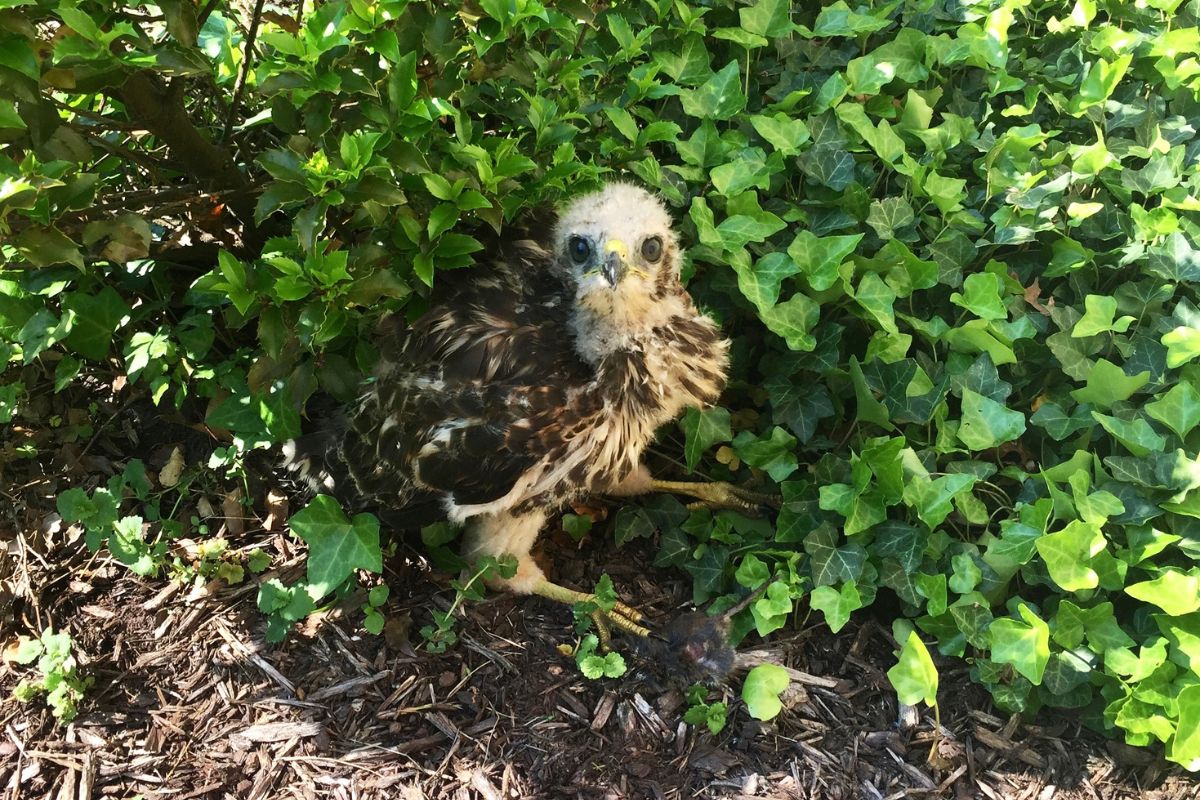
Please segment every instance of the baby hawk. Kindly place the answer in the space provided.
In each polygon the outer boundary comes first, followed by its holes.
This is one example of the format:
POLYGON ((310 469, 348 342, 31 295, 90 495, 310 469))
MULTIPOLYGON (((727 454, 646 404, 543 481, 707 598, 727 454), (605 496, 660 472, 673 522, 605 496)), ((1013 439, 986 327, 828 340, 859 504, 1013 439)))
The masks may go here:
MULTIPOLYGON (((551 514, 590 493, 629 495, 661 490, 692 495, 715 505, 747 508, 763 498, 730 485, 654 481, 640 460, 658 428, 688 407, 715 403, 725 385, 729 344, 712 320, 698 311, 680 281, 681 250, 665 208, 657 198, 635 186, 617 182, 571 202, 552 225, 501 244, 489 265, 481 266, 411 326, 385 323, 376 377, 340 432, 320 440, 290 442, 284 454, 313 487, 356 505, 403 511, 436 503, 451 521, 466 524, 466 557, 513 555, 519 566, 505 588, 573 603, 591 596, 550 583, 529 553, 551 514)), ((620 603, 607 617, 624 630, 645 635, 638 612, 620 603)))

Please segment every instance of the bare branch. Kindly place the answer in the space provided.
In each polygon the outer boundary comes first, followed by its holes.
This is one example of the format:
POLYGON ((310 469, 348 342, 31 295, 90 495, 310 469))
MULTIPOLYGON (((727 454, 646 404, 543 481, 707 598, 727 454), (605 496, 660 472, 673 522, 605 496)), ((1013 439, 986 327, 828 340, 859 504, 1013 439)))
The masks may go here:
POLYGON ((236 82, 221 141, 226 143, 231 135, 233 125, 238 112, 239 105, 253 57, 254 47, 262 15, 264 0, 256 0, 244 45, 243 62, 236 82))

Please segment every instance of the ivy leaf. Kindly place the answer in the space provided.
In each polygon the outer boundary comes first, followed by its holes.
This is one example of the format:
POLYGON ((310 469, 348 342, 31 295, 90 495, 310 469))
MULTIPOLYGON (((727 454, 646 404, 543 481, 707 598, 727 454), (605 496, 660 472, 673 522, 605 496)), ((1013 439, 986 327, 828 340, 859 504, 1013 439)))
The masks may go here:
POLYGON ((767 313, 775 305, 779 298, 782 281, 798 272, 799 268, 790 256, 784 253, 772 252, 759 259, 751 269, 745 266, 734 265, 738 278, 738 285, 743 295, 755 305, 761 316, 767 313))
POLYGON ((101 360, 108 355, 114 332, 128 320, 131 310, 129 306, 114 289, 105 285, 95 296, 75 291, 63 297, 63 308, 74 313, 74 323, 65 341, 69 347, 85 357, 94 360, 101 360))
POLYGON ((1162 452, 1166 445, 1166 439, 1160 435, 1143 419, 1139 417, 1131 421, 1121 419, 1092 411, 1092 416, 1110 434, 1135 456, 1144 457, 1152 451, 1162 452))
POLYGON ((891 24, 888 19, 860 13, 852 10, 844 0, 836 0, 836 2, 824 7, 818 15, 811 33, 812 38, 837 37, 854 37, 860 34, 871 33, 887 27, 891 24))
POLYGON ((814 290, 824 291, 832 287, 839 279, 838 268, 854 250, 863 237, 863 234, 819 237, 807 230, 801 230, 787 249, 787 253, 793 260, 814 290))
POLYGON ((1195 570, 1185 573, 1172 569, 1166 569, 1155 579, 1132 584, 1124 588, 1125 593, 1135 598, 1157 606, 1170 615, 1176 617, 1200 610, 1200 574, 1195 570))
POLYGON ((861 279, 854 296, 856 301, 879 325, 884 331, 894 334, 898 334, 893 307, 897 297, 896 293, 884 280, 874 273, 869 273, 861 279))
POLYGON ((1108 332, 1125 332, 1134 321, 1134 317, 1126 315, 1114 321, 1117 308, 1117 301, 1115 297, 1095 295, 1087 295, 1085 299, 1086 312, 1075 325, 1071 332, 1071 336, 1075 338, 1082 338, 1108 332))
POLYGON ((812 332, 818 321, 820 314, 820 305, 802 293, 796 293, 791 298, 759 313, 760 317, 769 330, 782 337, 790 349, 797 351, 812 351, 816 345, 816 340, 812 332))
POLYGON ((1012 390, 1012 384, 1001 380, 998 372, 988 353, 984 352, 979 355, 969 369, 964 373, 951 376, 950 384, 954 389, 956 394, 961 394, 962 389, 969 389, 999 403, 1004 404, 1012 390))
POLYGON ((683 92, 680 97, 684 112, 690 116, 704 119, 723 120, 730 119, 744 110, 747 100, 742 88, 742 84, 738 61, 734 60, 712 75, 710 79, 696 89, 683 92))
POLYGON ((741 214, 728 217, 715 228, 715 234, 726 250, 735 250, 753 242, 762 242, 787 226, 775 215, 765 214, 757 217, 741 214))
POLYGON ((768 586, 764 595, 751 606, 751 610, 757 632, 761 636, 767 636, 772 632, 783 627, 792 611, 791 593, 786 584, 781 581, 774 581, 768 586))
POLYGON ((751 552, 743 558, 736 571, 734 576, 739 585, 752 590, 757 588, 768 580, 771 574, 769 568, 762 560, 751 552))
POLYGON ((962 401, 962 417, 958 431, 958 437, 970 450, 981 451, 1015 439, 1025 432, 1026 424, 1024 415, 971 390, 964 387, 962 401))
POLYGON ((1145 405, 1145 410, 1148 415, 1167 427, 1182 439, 1200 422, 1200 395, 1189 380, 1183 380, 1167 391, 1161 398, 1145 405))
POLYGON ((804 539, 804 548, 810 557, 814 586, 831 585, 860 578, 868 555, 862 546, 851 543, 838 547, 838 532, 827 523, 820 526, 804 539))
POLYGON ((1104 359, 1099 359, 1089 370, 1084 388, 1073 390, 1070 395, 1079 403, 1087 403, 1097 408, 1106 409, 1118 402, 1126 400, 1149 381, 1149 371, 1144 371, 1132 376, 1127 375, 1120 367, 1104 359))
POLYGON ((713 444, 729 441, 732 437, 730 414, 726 408, 715 407, 701 411, 693 407, 688 407, 681 423, 685 437, 684 453, 689 471, 693 470, 703 455, 713 444))
POLYGON ((318 495, 303 509, 290 518, 291 531, 309 544, 308 583, 315 597, 323 597, 336 589, 358 569, 376 573, 382 573, 382 561, 379 538, 379 522, 372 514, 361 513, 349 520, 335 499, 326 495, 318 495))
POLYGON ((1200 685, 1191 685, 1181 690, 1175 698, 1179 711, 1174 735, 1167 747, 1167 758, 1182 765, 1188 770, 1195 771, 1200 765, 1200 685))
POLYGON ((971 592, 979 583, 982 576, 982 572, 970 553, 960 553, 952 557, 953 575, 949 578, 948 585, 951 590, 961 595, 971 592))
POLYGON ((747 464, 766 471, 775 482, 783 481, 799 467, 795 453, 796 439, 780 426, 774 426, 768 439, 761 439, 750 431, 743 431, 734 438, 732 445, 739 458, 747 464))
POLYGON ((848 621, 852 612, 862 607, 863 604, 855 581, 851 580, 844 583, 840 591, 826 585, 815 588, 810 595, 810 606, 814 609, 822 611, 828 626, 832 632, 836 633, 843 628, 848 621))
POLYGON ((807 443, 812 437, 820 420, 834 416, 834 408, 828 390, 821 384, 801 385, 786 375, 774 374, 763 384, 769 397, 775 419, 785 424, 796 436, 801 443, 807 443))
POLYGON ((747 675, 741 691, 742 700, 746 703, 748 713, 754 718, 760 720, 771 720, 783 709, 779 697, 788 687, 790 681, 785 668, 775 664, 762 664, 752 668, 747 675))
POLYGON ((1161 337, 1161 343, 1167 347, 1167 367, 1174 368, 1181 366, 1200 356, 1200 329, 1187 326, 1179 326, 1168 332, 1161 337))
POLYGON ((985 320, 1007 320, 1008 314, 1000 295, 1000 279, 993 273, 975 273, 966 277, 963 284, 963 293, 953 292, 950 297, 952 302, 970 311, 978 317, 985 320))
POLYGON ((1018 673, 1036 685, 1040 683, 1049 658, 1049 626, 1025 603, 1020 603, 1018 610, 1022 620, 1005 617, 994 620, 988 631, 991 642, 991 659, 999 663, 1012 665, 1018 673))
POLYGON ((751 188, 766 190, 770 188, 770 180, 771 172, 765 160, 765 154, 760 148, 746 148, 736 155, 733 160, 714 168, 710 175, 714 187, 721 195, 732 196, 751 188))
POLYGON ((69 324, 64 325, 65 319, 61 322, 49 309, 40 309, 26 322, 16 337, 17 342, 21 345, 24 364, 28 365, 41 353, 63 338, 69 329, 69 324))
POLYGON ((882 558, 893 558, 906 572, 915 572, 920 563, 928 538, 921 530, 902 521, 892 519, 882 523, 873 530, 874 541, 872 551, 882 558))
POLYGON ((1095 588, 1099 583, 1099 576, 1090 565, 1091 560, 1105 548, 1106 542, 1098 524, 1091 524, 1078 520, 1073 520, 1061 531, 1043 536, 1037 540, 1036 545, 1052 579, 1065 591, 1072 592, 1095 588))
POLYGON ((624 506, 618 512, 614 521, 614 543, 619 548, 625 543, 636 539, 647 538, 653 535, 656 529, 654 523, 643 508, 635 506, 624 506))
POLYGON ((1036 412, 1030 416, 1030 422, 1046 430, 1049 435, 1057 441, 1062 441, 1079 431, 1090 427, 1093 421, 1087 406, 1076 406, 1069 416, 1059 404, 1047 401, 1041 404, 1036 412))
POLYGON ((778 113, 772 116, 760 115, 751 116, 749 120, 754 129, 778 152, 787 156, 796 155, 799 151, 800 146, 809 140, 811 135, 806 124, 801 119, 795 119, 783 113, 778 113))
POLYGON ((888 670, 887 675, 901 703, 912 706, 924 701, 930 707, 936 705, 939 682, 938 672, 926 647, 915 631, 911 631, 902 649, 897 664, 888 670))
POLYGON ((752 5, 739 9, 739 18, 742 28, 751 33, 765 37, 774 38, 786 36, 792 31, 793 26, 790 20, 791 4, 789 0, 757 0, 752 5))
POLYGON ((892 197, 881 200, 872 201, 866 221, 881 239, 886 240, 892 239, 915 222, 916 217, 911 205, 903 197, 892 197))

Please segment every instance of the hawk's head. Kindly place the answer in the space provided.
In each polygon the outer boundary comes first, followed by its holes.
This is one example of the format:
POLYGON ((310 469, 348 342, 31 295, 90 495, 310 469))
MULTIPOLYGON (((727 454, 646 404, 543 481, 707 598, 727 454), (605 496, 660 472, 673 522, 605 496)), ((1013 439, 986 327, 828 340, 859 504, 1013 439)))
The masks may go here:
POLYGON ((576 279, 578 305, 599 317, 608 319, 616 328, 636 328, 655 320, 654 307, 672 287, 677 286, 681 257, 678 242, 671 228, 671 219, 663 205, 653 194, 630 184, 612 183, 600 191, 579 197, 569 204, 560 216, 555 233, 556 256, 576 279))

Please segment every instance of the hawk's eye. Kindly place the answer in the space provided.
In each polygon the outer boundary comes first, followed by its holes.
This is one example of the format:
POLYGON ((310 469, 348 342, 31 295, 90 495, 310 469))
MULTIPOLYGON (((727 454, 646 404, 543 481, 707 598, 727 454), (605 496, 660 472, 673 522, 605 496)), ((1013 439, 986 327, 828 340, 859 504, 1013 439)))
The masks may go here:
POLYGON ((647 262, 652 263, 658 262, 662 255, 662 240, 657 235, 644 240, 641 246, 641 253, 643 257, 647 262))
POLYGON ((585 239, 578 236, 572 236, 568 242, 568 251, 573 261, 577 264, 582 264, 587 261, 591 253, 591 244, 585 239))

